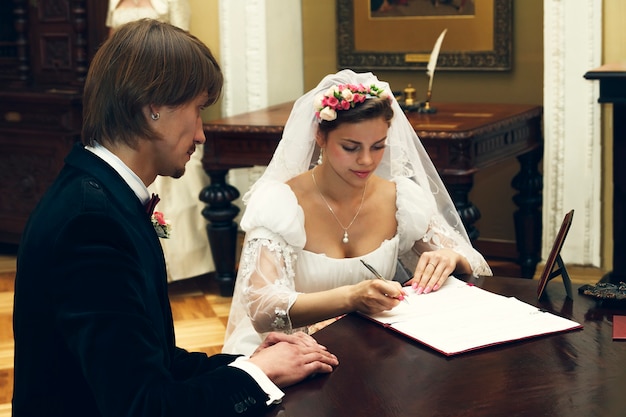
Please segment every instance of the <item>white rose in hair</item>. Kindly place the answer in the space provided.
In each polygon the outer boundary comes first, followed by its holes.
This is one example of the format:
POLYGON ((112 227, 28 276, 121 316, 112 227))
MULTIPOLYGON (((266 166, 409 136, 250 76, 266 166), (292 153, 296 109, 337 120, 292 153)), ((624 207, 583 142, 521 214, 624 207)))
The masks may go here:
POLYGON ((346 88, 341 93, 342 96, 345 101, 351 102, 353 99, 353 93, 350 89, 346 88))
POLYGON ((332 121, 336 119, 337 115, 336 111, 330 108, 330 107, 326 107, 320 111, 319 115, 320 119, 327 121, 332 121))
POLYGON ((332 97, 337 93, 339 92, 338 87, 339 86, 334 85, 329 88, 325 94, 326 97, 332 97))

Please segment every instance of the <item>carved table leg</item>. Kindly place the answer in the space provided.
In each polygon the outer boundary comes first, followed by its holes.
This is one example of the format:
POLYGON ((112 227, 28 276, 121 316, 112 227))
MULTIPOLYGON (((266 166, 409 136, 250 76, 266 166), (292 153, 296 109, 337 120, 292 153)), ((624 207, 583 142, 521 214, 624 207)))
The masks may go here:
POLYGON ((207 172, 211 180, 211 184, 203 189, 200 194, 200 200, 206 203, 207 207, 202 210, 202 214, 209 222, 206 229, 216 270, 216 279, 222 296, 232 296, 236 277, 235 264, 238 225, 233 221, 241 209, 231 203, 239 197, 239 191, 234 187, 226 183, 226 176, 229 170, 211 170, 207 172))
POLYGON ((479 209, 469 199, 469 193, 473 186, 473 172, 463 175, 441 175, 444 182, 452 199, 456 209, 466 229, 468 236, 471 241, 475 241, 479 236, 479 230, 473 225, 481 216, 479 209))
POLYGON ((543 186, 542 175, 537 168, 542 156, 541 147, 517 157, 520 164, 520 171, 512 180, 512 187, 520 192, 513 197, 514 202, 519 208, 514 214, 516 240, 519 257, 518 262, 521 268, 522 278, 532 278, 536 270, 536 266, 541 258, 541 244, 542 222, 541 212, 542 202, 542 190, 543 186))

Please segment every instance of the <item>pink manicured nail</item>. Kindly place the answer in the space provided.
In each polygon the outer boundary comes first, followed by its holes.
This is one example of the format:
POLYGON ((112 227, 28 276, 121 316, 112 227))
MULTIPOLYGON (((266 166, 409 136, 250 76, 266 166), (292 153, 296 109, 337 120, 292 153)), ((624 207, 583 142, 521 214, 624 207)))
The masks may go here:
POLYGON ((439 289, 441 287, 437 284, 433 287, 433 291, 435 291, 439 289))
POLYGON ((417 289, 418 285, 418 283, 414 283, 412 284, 412 288, 413 290, 417 289))
POLYGON ((418 295, 423 293, 424 291, 423 287, 418 287, 416 292, 418 295))

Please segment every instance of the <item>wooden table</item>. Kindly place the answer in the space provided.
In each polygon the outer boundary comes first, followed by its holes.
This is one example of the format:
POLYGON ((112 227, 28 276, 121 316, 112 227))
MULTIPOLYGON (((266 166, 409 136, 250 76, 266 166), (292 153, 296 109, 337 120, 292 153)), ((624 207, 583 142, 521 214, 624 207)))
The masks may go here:
POLYGON ((319 376, 288 388, 283 402, 268 412, 267 416, 327 417, 446 416, 582 417, 595 416, 612 417, 623 416, 626 409, 626 343, 612 340, 613 313, 626 314, 625 304, 617 310, 598 303, 593 299, 574 293, 574 301, 566 299, 562 282, 551 281, 546 288, 548 298, 537 304, 536 297, 537 281, 512 278, 492 277, 474 281, 480 286, 488 290, 520 299, 581 323, 584 329, 495 346, 456 356, 448 357, 357 315, 351 314, 316 333, 314 337, 338 357, 340 364, 331 374, 319 376))
MULTIPOLYGON (((480 169, 516 157, 520 164, 520 171, 512 180, 512 185, 518 192, 513 199, 519 209, 514 214, 517 246, 522 275, 529 278, 533 276, 541 254, 541 231, 542 177, 538 168, 542 155, 542 110, 541 106, 511 104, 435 103, 437 114, 407 113, 408 118, 418 134, 448 189, 471 239, 475 240, 480 235, 474 224, 480 217, 480 211, 469 199, 468 195, 473 186, 474 174, 480 169)), ((216 278, 224 295, 231 294, 235 276, 235 256, 237 237, 237 226, 233 221, 240 209, 231 203, 239 197, 239 191, 227 183, 225 179, 229 169, 257 165, 267 165, 279 141, 293 103, 285 103, 264 109, 214 121, 203 126, 207 140, 204 146, 203 165, 211 180, 211 185, 203 190, 199 198, 208 205, 202 214, 210 222, 207 228, 216 267, 216 278)))

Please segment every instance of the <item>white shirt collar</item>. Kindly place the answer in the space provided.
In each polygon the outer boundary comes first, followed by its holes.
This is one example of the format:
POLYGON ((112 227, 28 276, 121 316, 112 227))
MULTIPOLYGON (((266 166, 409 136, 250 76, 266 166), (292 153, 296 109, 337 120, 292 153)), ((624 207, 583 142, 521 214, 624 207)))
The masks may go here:
POLYGON ((148 202, 150 198, 150 194, 148 189, 139 177, 113 153, 96 141, 94 146, 87 146, 84 148, 93 153, 113 168, 124 180, 136 195, 142 204, 144 204, 148 202))

